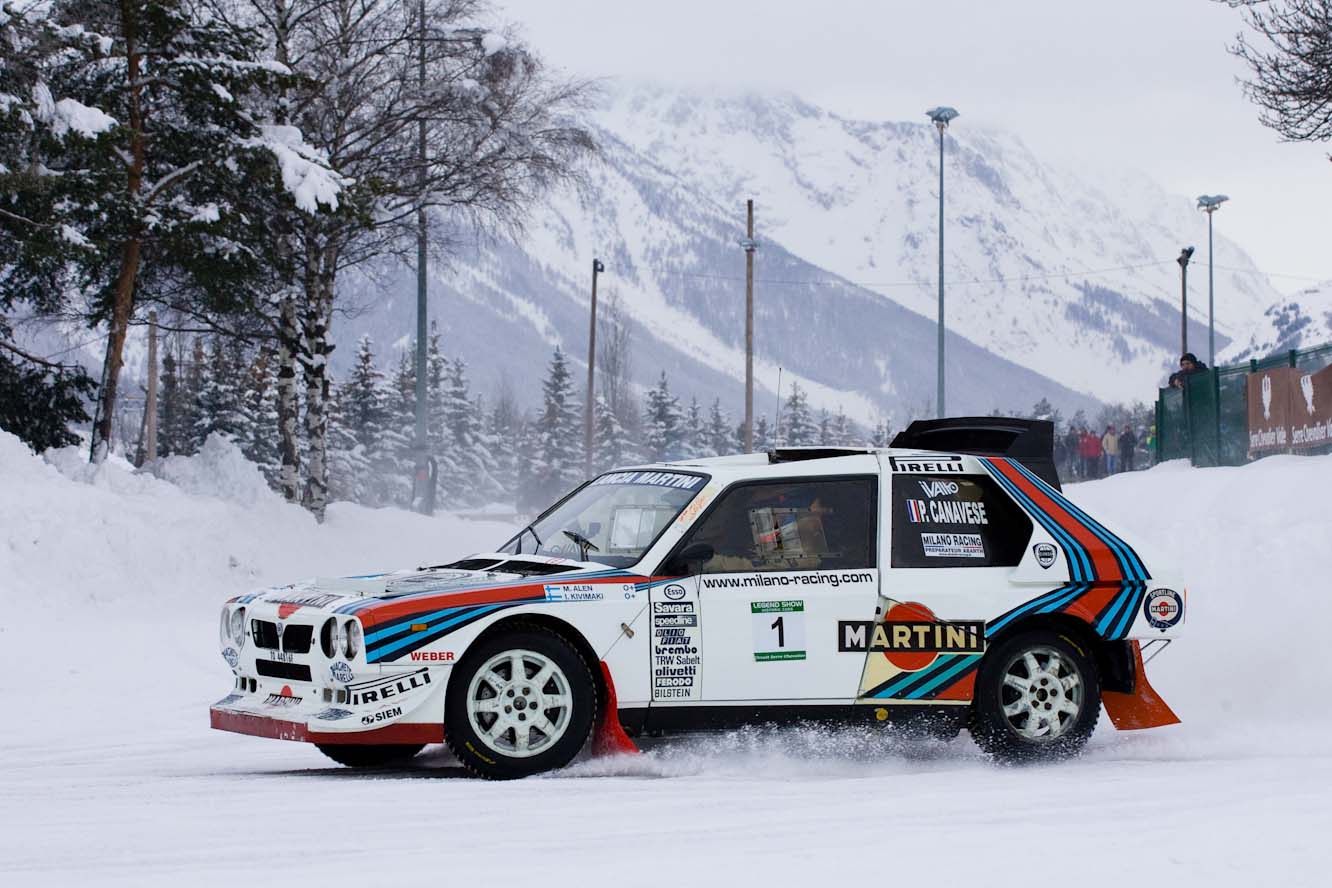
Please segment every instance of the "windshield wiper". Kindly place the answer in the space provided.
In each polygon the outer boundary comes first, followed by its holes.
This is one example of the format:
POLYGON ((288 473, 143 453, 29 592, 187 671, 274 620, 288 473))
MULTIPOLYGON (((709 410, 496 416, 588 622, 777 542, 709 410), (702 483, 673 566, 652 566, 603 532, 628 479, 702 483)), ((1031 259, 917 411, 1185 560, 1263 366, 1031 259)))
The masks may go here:
POLYGON ((589 550, 594 551, 600 551, 599 547, 577 532, 569 530, 563 530, 562 533, 580 547, 580 560, 587 561, 589 550))
POLYGON ((542 544, 541 540, 534 530, 535 520, 522 530, 516 537, 516 549, 515 554, 523 554, 522 549, 522 537, 524 533, 530 533, 536 542, 536 547, 531 554, 537 554, 542 544))

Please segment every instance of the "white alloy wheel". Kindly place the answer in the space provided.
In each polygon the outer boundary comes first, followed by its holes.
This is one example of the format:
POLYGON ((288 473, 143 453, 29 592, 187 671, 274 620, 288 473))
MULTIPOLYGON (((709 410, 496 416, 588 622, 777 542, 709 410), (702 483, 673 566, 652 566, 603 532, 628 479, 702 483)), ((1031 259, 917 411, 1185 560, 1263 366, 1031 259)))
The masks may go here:
POLYGON ((1004 670, 1001 706, 1011 728, 1025 739, 1039 743, 1056 740, 1078 721, 1084 702, 1084 680, 1076 664, 1056 649, 1046 646, 1027 648, 1012 658, 1004 670))
POLYGON ((474 673, 467 691, 466 710, 470 726, 480 740, 493 751, 508 757, 525 758, 545 752, 568 731, 574 702, 569 679, 559 665, 544 654, 528 650, 509 650, 495 654, 474 673))

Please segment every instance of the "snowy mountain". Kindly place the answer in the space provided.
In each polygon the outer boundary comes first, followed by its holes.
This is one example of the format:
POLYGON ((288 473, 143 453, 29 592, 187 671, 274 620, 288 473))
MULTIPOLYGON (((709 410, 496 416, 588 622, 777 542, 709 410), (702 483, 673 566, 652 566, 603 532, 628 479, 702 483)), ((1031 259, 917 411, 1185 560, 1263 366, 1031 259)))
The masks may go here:
POLYGON ((1241 360, 1264 357, 1278 351, 1307 348, 1332 343, 1332 281, 1325 281, 1280 298, 1267 308, 1263 316, 1263 322, 1247 341, 1237 343, 1226 355, 1227 360, 1241 360))
MULTIPOLYGON (((739 406, 743 376, 743 217, 745 198, 757 200, 757 409, 771 411, 779 366, 810 389, 812 403, 864 420, 924 413, 934 398, 938 137, 931 124, 848 120, 789 96, 724 95, 624 84, 612 89, 593 121, 605 155, 582 188, 557 194, 538 212, 521 238, 478 244, 432 282, 432 311, 444 320, 444 349, 467 357, 483 389, 504 372, 523 401, 533 402, 541 365, 558 342, 579 362, 585 357, 590 262, 595 255, 606 263, 601 293, 616 292, 632 319, 635 379, 647 384, 664 368, 677 391, 739 406)), ((957 123, 945 143, 949 413, 1028 408, 1043 395, 1068 410, 1101 401, 1149 400, 1178 355, 1179 246, 1206 240, 1205 220, 1190 201, 1130 175, 1095 184, 1109 175, 1046 164, 1012 135, 957 123)), ((1237 245, 1217 237, 1218 348, 1248 338, 1277 296, 1237 245)), ((344 288, 345 297, 368 310, 340 329, 344 361, 356 336, 367 330, 384 345, 413 330, 414 288, 411 270, 398 267, 344 288)), ((1205 244, 1191 268, 1191 342, 1206 341, 1205 244)))

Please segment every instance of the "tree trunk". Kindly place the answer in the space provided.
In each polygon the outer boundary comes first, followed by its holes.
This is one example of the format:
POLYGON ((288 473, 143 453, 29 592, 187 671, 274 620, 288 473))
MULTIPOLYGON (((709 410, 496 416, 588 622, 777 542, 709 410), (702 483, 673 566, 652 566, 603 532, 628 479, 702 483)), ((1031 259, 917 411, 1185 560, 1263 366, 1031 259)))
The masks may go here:
POLYGON ((299 471, 300 467, 298 421, 298 407, 296 371, 301 342, 295 302, 290 294, 281 299, 277 381, 277 400, 280 465, 279 486, 284 499, 293 503, 300 501, 299 471))
MULTIPOLYGON (((109 451, 118 384, 118 376, 123 364, 124 346, 134 305, 135 288, 141 248, 141 233, 136 224, 122 249, 121 266, 114 285, 110 330, 104 367, 103 383, 92 433, 90 463, 101 463, 109 451)), ((137 46, 136 12, 132 3, 121 2, 121 24, 126 43, 127 68, 126 73, 129 95, 130 161, 127 168, 126 192, 131 202, 138 202, 145 164, 144 123, 140 100, 141 88, 140 79, 141 55, 137 46)))
POLYGON ((327 435, 328 417, 327 405, 330 392, 330 379, 328 373, 328 357, 332 350, 327 338, 331 322, 336 255, 333 248, 326 247, 317 253, 312 264, 318 270, 313 277, 313 291, 307 291, 307 303, 303 318, 304 360, 303 364, 306 392, 306 429, 308 453, 307 474, 303 504, 320 522, 324 521, 328 492, 327 435))

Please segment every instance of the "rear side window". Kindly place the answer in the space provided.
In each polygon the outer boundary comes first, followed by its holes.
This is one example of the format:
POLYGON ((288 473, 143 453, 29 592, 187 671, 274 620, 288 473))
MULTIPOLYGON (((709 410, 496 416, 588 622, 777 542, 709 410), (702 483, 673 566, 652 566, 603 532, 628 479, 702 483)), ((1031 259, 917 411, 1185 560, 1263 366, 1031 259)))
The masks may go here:
POLYGON ((980 476, 895 475, 893 479, 891 563, 893 567, 981 567, 1018 565, 1033 530, 1025 513, 1002 492, 991 478, 980 476))

